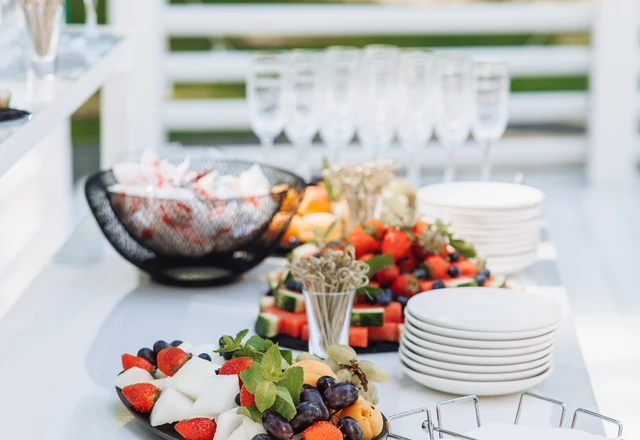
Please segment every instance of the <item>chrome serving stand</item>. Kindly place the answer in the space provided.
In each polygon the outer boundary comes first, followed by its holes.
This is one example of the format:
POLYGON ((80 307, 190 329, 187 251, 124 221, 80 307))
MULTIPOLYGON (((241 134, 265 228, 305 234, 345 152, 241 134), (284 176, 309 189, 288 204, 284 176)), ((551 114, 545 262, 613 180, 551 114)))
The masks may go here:
MULTIPOLYGON (((467 440, 484 440, 468 436, 446 429, 443 425, 443 408, 450 405, 467 402, 472 402, 474 406, 476 422, 476 427, 481 427, 481 423, 479 401, 475 395, 440 401, 436 406, 436 419, 434 420, 431 410, 427 407, 418 408, 390 416, 387 422, 388 437, 400 440, 414 440, 394 433, 391 426, 393 421, 399 419, 423 413, 425 414, 425 418, 421 425, 422 429, 428 436, 428 440, 435 440, 436 437, 443 440, 445 435, 458 439, 467 440)), ((543 401, 551 404, 560 408, 561 412, 559 421, 556 427, 560 428, 564 428, 567 411, 567 406, 564 402, 529 392, 526 392, 521 395, 515 418, 514 424, 518 426, 526 401, 533 399, 543 401)), ((598 419, 616 425, 618 429, 616 438, 622 439, 623 427, 622 423, 614 419, 583 408, 579 408, 574 412, 571 424, 571 429, 577 429, 579 420, 589 417, 598 419)))

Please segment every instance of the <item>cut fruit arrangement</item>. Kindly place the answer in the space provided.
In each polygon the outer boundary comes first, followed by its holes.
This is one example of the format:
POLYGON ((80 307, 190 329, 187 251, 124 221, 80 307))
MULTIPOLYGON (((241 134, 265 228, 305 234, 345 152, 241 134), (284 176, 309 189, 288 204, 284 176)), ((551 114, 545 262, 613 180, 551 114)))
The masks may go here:
POLYGON ((127 353, 122 356, 123 371, 116 379, 115 385, 122 401, 135 416, 158 434, 168 439, 203 440, 347 440, 371 440, 382 436, 384 428, 383 416, 375 406, 379 398, 373 381, 380 382, 387 379, 387 373, 369 361, 358 361, 355 351, 347 346, 330 346, 330 359, 322 361, 307 353, 301 353, 294 364, 290 350, 282 350, 270 340, 253 336, 244 341, 249 331, 244 329, 234 338, 225 334, 217 343, 193 348, 190 344, 176 341, 170 344, 163 341, 156 342, 153 349, 142 348, 136 357, 127 353))
MULTIPOLYGON (((378 220, 371 219, 355 228, 344 242, 330 242, 322 247, 309 242, 296 248, 289 255, 290 260, 321 254, 325 248, 342 248, 347 244, 354 245, 357 259, 366 261, 370 265, 369 285, 357 290, 356 301, 352 310, 349 344, 361 351, 397 351, 400 332, 404 319, 403 312, 408 299, 420 292, 449 287, 485 286, 490 287, 508 287, 506 278, 502 276, 492 276, 471 244, 453 236, 441 222, 430 225, 421 220, 407 228, 388 227, 378 220)), ((260 301, 260 312, 255 329, 260 336, 277 339, 281 345, 302 350, 309 336, 302 285, 286 268, 271 271, 267 275, 269 291, 260 301)))

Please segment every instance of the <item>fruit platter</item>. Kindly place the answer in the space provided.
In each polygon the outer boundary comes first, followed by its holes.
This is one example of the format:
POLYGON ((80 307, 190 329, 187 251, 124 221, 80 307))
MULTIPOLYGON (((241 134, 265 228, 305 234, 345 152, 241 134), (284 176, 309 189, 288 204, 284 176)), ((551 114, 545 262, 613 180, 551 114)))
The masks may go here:
POLYGON ((386 435, 385 419, 376 406, 379 399, 375 383, 388 380, 387 373, 369 361, 358 360, 356 352, 350 346, 336 345, 329 347, 329 359, 323 360, 303 351, 294 361, 291 350, 282 349, 271 340, 254 335, 245 340, 249 330, 243 330, 234 337, 224 334, 217 343, 197 346, 181 341, 157 341, 152 348, 141 348, 136 355, 122 354, 122 372, 116 377, 115 386, 119 398, 136 419, 162 438, 177 440, 376 440, 386 435))
MULTIPOLYGON (((484 259, 476 254, 474 246, 450 233, 446 225, 438 221, 432 224, 420 221, 408 226, 388 226, 379 220, 371 219, 355 228, 344 241, 310 242, 299 246, 292 250, 288 256, 289 261, 315 255, 319 256, 327 249, 342 249, 347 245, 353 245, 357 259, 364 261, 369 265, 369 284, 359 289, 351 313, 349 344, 361 353, 397 351, 400 332, 404 322, 404 308, 410 298, 418 293, 442 288, 475 286, 498 287, 510 287, 506 277, 492 274, 485 266, 484 259)), ((273 270, 267 274, 268 293, 260 299, 260 310, 255 326, 256 333, 262 337, 271 338, 282 346, 300 350, 306 350, 309 333, 302 283, 294 278, 287 267, 273 270)))

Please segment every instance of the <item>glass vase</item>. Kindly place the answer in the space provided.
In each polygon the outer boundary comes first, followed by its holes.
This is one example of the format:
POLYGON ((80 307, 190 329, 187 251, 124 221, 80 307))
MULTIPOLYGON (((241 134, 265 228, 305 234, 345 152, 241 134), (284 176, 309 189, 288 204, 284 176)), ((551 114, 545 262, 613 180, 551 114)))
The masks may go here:
POLYGON ((348 345, 351 314, 355 294, 355 290, 334 293, 314 292, 303 290, 309 327, 309 353, 324 359, 328 357, 327 351, 330 346, 335 344, 348 345))

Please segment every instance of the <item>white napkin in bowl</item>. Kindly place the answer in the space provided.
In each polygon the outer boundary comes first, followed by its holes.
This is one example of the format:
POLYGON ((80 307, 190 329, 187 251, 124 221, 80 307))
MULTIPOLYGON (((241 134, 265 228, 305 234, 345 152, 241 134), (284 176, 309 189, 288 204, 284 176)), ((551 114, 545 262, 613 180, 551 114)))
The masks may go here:
POLYGON ((482 440, 542 440, 602 440, 606 438, 601 436, 593 435, 577 429, 573 429, 516 425, 508 424, 490 423, 465 433, 465 435, 482 440))

